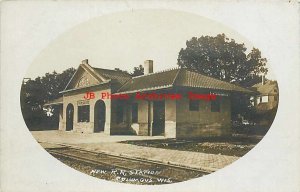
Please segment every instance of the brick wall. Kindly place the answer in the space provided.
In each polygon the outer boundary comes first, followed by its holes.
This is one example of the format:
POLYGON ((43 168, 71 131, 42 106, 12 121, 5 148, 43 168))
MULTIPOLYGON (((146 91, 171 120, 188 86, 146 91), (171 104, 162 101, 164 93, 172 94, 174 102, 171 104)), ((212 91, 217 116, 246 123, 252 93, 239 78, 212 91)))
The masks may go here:
MULTIPOLYGON (((66 131, 66 109, 68 105, 68 104, 72 104, 74 108, 73 130, 74 132, 93 133, 94 131, 94 110, 95 104, 101 97, 101 93, 104 92, 109 92, 110 94, 110 90, 107 86, 103 86, 103 87, 92 88, 83 90, 74 91, 70 93, 65 93, 63 99, 63 115, 62 122, 60 126, 60 130, 65 131, 66 131), (78 101, 80 101, 85 100, 84 95, 89 91, 93 91, 95 94, 95 99, 93 99, 89 100, 90 110, 90 118, 89 122, 78 122, 78 117, 77 119, 78 111, 78 101)), ((107 99, 102 100, 104 101, 106 109, 106 118, 104 131, 106 134, 110 134, 111 114, 111 100, 107 99)))
POLYGON ((231 130, 231 106, 229 97, 223 96, 221 99, 220 112, 211 112, 211 105, 210 101, 200 100, 199 106, 199 111, 189 111, 189 101, 187 97, 177 101, 176 109, 177 113, 176 118, 176 135, 178 138, 191 137, 216 136, 226 135, 230 134, 231 130))

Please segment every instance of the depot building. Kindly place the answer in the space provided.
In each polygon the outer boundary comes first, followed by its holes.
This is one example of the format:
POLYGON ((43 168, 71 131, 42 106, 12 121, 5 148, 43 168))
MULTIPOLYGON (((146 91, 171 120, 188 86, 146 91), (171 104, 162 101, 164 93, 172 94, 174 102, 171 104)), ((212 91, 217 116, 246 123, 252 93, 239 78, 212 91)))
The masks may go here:
POLYGON ((153 60, 146 60, 144 63, 144 75, 133 77, 125 72, 119 70, 115 70, 96 68, 89 65, 88 60, 83 60, 63 91, 62 89, 63 97, 56 100, 48 102, 46 106, 57 105, 60 109, 59 130, 86 133, 91 133, 102 132, 108 135, 135 135, 152 136, 161 135, 167 138, 178 138, 212 136, 221 136, 231 134, 231 94, 254 94, 251 90, 226 82, 197 73, 184 68, 175 68, 153 73, 153 60), (134 96, 129 99, 101 99, 101 93, 134 95, 140 93, 174 94, 179 93, 183 97, 179 99, 163 99, 159 100, 143 99, 136 100, 134 96), (187 93, 190 92, 201 94, 213 94, 217 97, 212 100, 190 99, 187 93), (87 92, 91 92, 95 93, 95 98, 89 99, 84 98, 87 92))

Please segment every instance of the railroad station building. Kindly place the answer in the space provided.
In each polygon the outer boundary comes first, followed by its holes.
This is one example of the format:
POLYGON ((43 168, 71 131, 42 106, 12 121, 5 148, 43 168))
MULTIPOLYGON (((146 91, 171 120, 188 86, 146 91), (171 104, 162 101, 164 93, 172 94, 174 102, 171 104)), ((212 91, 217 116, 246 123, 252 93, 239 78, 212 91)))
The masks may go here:
POLYGON ((108 135, 130 134, 148 136, 162 135, 168 138, 180 138, 206 136, 219 136, 226 135, 231 133, 231 94, 235 93, 242 94, 252 94, 252 91, 242 87, 197 73, 183 68, 175 68, 153 73, 153 60, 146 60, 144 63, 144 75, 133 77, 126 73, 119 70, 112 70, 93 67, 89 65, 88 60, 83 60, 63 91, 62 89, 63 97, 50 102, 46 105, 59 105, 60 111, 59 130, 87 133, 103 132, 108 135), (101 99, 101 93, 118 94, 124 94, 133 95, 137 93, 154 93, 180 93, 184 97, 176 100, 169 99, 159 100, 137 100, 132 97, 126 100, 118 99, 101 99), (217 96, 215 100, 192 100, 187 97, 188 92, 207 94, 214 94, 217 96), (96 98, 90 99, 84 98, 87 92, 93 92, 96 98))

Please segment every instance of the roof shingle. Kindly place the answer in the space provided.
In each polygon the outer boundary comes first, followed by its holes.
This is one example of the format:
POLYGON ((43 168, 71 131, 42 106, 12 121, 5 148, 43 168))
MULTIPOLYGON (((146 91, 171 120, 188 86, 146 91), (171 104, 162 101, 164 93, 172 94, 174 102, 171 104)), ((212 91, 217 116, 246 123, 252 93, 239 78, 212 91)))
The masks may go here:
POLYGON ((179 71, 179 69, 174 69, 172 70, 164 71, 156 73, 151 73, 151 74, 134 77, 121 87, 118 91, 119 92, 134 92, 139 91, 150 90, 172 86, 177 74, 179 71))
POLYGON ((165 71, 140 76, 133 78, 125 83, 118 91, 124 93, 136 92, 150 90, 159 89, 169 87, 194 87, 210 89, 220 90, 241 92, 248 93, 253 93, 253 91, 247 89, 230 83, 206 76, 196 72, 189 71, 188 69, 177 68, 165 71))
POLYGON ((116 84, 119 89, 125 82, 132 78, 129 74, 122 71, 113 70, 98 68, 93 68, 97 73, 107 79, 113 80, 116 84))
POLYGON ((237 85, 223 81, 207 76, 201 74, 196 72, 190 71, 187 69, 181 69, 181 70, 175 82, 175 86, 194 87, 204 88, 211 89, 219 90, 234 91, 240 92, 251 93, 252 91, 237 85))

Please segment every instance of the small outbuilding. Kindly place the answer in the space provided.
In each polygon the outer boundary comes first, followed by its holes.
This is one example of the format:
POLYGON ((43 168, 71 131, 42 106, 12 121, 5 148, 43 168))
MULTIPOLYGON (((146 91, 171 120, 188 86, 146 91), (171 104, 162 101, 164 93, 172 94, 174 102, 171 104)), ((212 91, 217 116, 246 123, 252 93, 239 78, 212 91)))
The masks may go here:
POLYGON ((268 111, 269 110, 273 110, 271 109, 277 108, 278 104, 279 96, 278 86, 277 81, 267 80, 265 81, 263 77, 261 83, 258 83, 252 86, 253 87, 251 88, 259 93, 254 97, 254 96, 250 99, 252 99, 252 103, 256 108, 259 113, 268 111))

